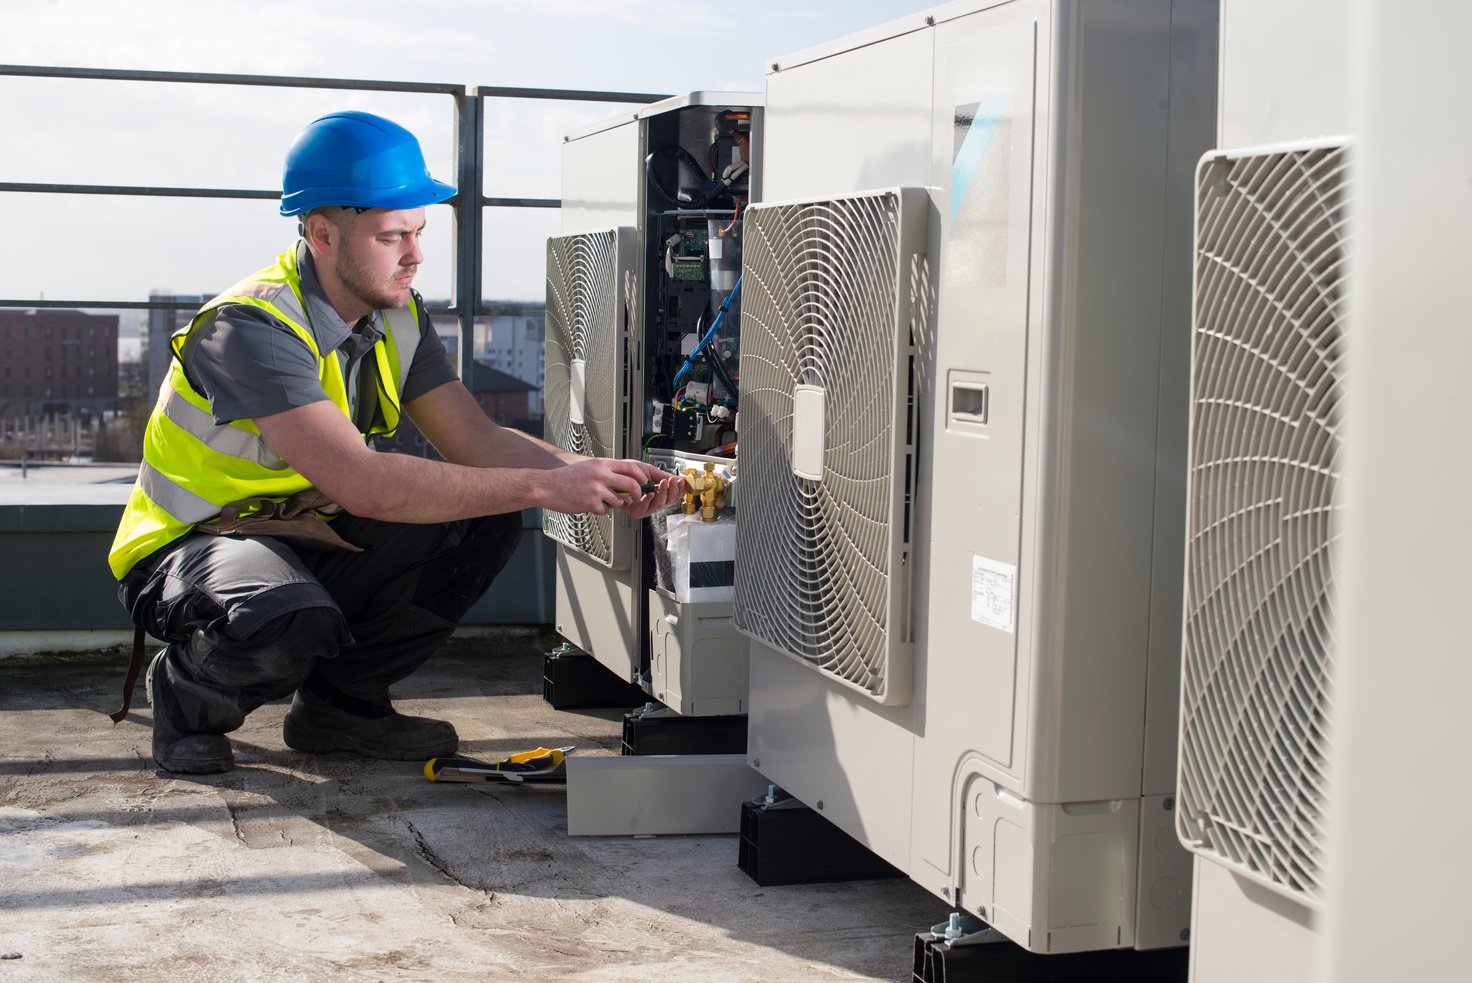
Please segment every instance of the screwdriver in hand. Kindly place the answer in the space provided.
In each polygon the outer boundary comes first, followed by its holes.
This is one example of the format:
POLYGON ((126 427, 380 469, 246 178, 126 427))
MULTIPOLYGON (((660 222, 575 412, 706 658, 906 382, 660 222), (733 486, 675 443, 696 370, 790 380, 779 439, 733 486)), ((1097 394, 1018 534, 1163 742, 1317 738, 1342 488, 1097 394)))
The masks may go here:
MULTIPOLYGON (((640 484, 640 493, 647 494, 654 491, 660 485, 658 481, 651 480, 640 484)), ((624 491, 619 491, 617 494, 621 497, 629 497, 629 493, 624 491)))

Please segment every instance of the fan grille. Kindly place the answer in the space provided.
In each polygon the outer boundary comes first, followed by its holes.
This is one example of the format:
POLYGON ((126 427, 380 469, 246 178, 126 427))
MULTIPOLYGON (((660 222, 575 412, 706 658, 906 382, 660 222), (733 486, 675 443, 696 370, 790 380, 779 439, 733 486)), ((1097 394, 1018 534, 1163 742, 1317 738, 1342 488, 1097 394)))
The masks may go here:
MULTIPOLYGON (((618 324, 617 232, 613 230, 550 237, 548 241, 545 326, 544 431, 547 440, 564 449, 590 457, 614 457, 622 452, 617 436, 618 324), (573 412, 573 362, 582 361, 585 390, 581 422, 575 422, 573 412)), ((544 534, 605 564, 614 563, 614 516, 583 514, 570 515, 543 509, 544 534)))
POLYGON ((1334 146, 1213 159, 1199 171, 1181 767, 1181 829, 1194 849, 1313 905, 1320 899, 1330 688, 1334 651, 1335 512, 1340 506, 1342 371, 1346 241, 1346 147, 1334 146))
POLYGON ((736 624, 742 631, 885 702, 907 697, 908 679, 895 679, 895 653, 909 639, 902 606, 908 603, 905 562, 913 434, 910 344, 913 303, 910 247, 924 216, 913 198, 891 191, 809 203, 755 206, 747 214, 743 263, 740 476, 735 586, 736 624), (795 391, 799 385, 823 389, 821 480, 793 474, 795 391))

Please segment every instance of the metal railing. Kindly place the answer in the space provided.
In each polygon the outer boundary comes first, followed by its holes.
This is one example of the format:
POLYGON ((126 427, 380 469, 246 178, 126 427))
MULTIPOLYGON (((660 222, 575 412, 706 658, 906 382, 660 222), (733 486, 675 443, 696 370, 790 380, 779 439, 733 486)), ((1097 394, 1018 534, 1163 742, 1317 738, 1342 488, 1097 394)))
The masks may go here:
MULTIPOLYGON (((556 198, 499 197, 484 194, 486 99, 549 100, 642 104, 666 98, 661 94, 498 86, 466 86, 447 83, 424 83, 322 78, 9 65, 0 65, 0 76, 21 77, 352 90, 375 92, 444 95, 453 101, 455 116, 455 171, 457 194, 444 202, 453 209, 455 228, 451 266, 452 297, 448 304, 428 304, 431 313, 457 316, 460 323, 460 372, 468 378, 472 356, 474 318, 494 313, 481 295, 484 242, 483 210, 490 207, 523 208, 557 208, 562 203, 556 198)), ((0 192, 228 199, 279 199, 280 189, 205 188, 13 182, 0 182, 0 192)), ((195 309, 195 302, 172 300, 55 300, 0 298, 0 308, 195 309)))

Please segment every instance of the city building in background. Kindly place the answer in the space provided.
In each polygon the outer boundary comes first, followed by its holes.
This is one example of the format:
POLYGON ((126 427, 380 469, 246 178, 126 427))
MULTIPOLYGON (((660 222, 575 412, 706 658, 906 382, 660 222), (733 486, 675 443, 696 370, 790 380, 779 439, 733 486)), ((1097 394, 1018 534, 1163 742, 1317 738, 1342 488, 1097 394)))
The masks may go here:
POLYGON ((212 298, 204 295, 185 295, 151 292, 149 296, 150 303, 185 302, 196 306, 188 308, 151 307, 147 313, 148 317, 140 354, 143 371, 145 397, 152 400, 169 371, 171 356, 169 340, 173 333, 189 322, 197 308, 212 298))
MULTIPOLYGON (((467 382, 467 387, 487 416, 504 426, 511 427, 541 437, 543 428, 540 413, 533 415, 529 408, 530 397, 535 393, 532 385, 507 373, 482 360, 476 359, 472 376, 467 382)), ((392 439, 379 439, 377 446, 382 450, 438 459, 438 454, 414 425, 411 419, 405 415, 392 439)))
POLYGON ((539 302, 493 302, 493 315, 487 319, 478 319, 475 324, 475 351, 478 358, 514 377, 532 385, 528 405, 530 414, 538 418, 542 417, 545 358, 545 303, 539 302))
MULTIPOLYGON (((545 303, 538 301, 489 301, 490 316, 476 318, 473 327, 473 355, 476 360, 530 385, 524 418, 540 420, 543 412, 542 393, 544 379, 545 303)), ((459 320, 453 316, 435 315, 432 320, 452 360, 458 363, 459 337, 459 320)), ((508 422, 503 417, 495 416, 498 422, 508 422)))
POLYGON ((59 309, 0 309, 0 417, 74 416, 91 419, 114 409, 118 398, 118 316, 59 309))
POLYGON ((118 414, 120 377, 118 354, 119 317, 64 309, 0 309, 0 460, 91 460, 95 456, 96 436, 106 419, 118 414))

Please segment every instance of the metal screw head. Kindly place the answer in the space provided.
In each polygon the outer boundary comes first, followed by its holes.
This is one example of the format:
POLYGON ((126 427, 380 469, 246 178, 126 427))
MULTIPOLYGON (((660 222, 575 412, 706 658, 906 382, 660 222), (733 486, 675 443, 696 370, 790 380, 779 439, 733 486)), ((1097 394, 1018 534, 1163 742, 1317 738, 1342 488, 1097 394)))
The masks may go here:
POLYGON ((824 809, 824 804, 822 800, 818 800, 815 804, 817 809, 820 811, 824 809))
POLYGON ((1167 811, 1172 811, 1175 806, 1175 801, 1173 797, 1166 797, 1163 802, 1163 808, 1167 811))
POLYGON ((752 767, 760 767, 761 762, 759 758, 752 758, 752 767))
POLYGON ((1179 937, 1181 941, 1189 941, 1191 932, 1189 928, 1180 930, 1179 937))
POLYGON ((941 891, 940 892, 943 897, 950 898, 950 887, 947 885, 941 887, 941 891))
POLYGON ((936 22, 934 17, 928 14, 924 19, 926 26, 934 26, 936 22))

